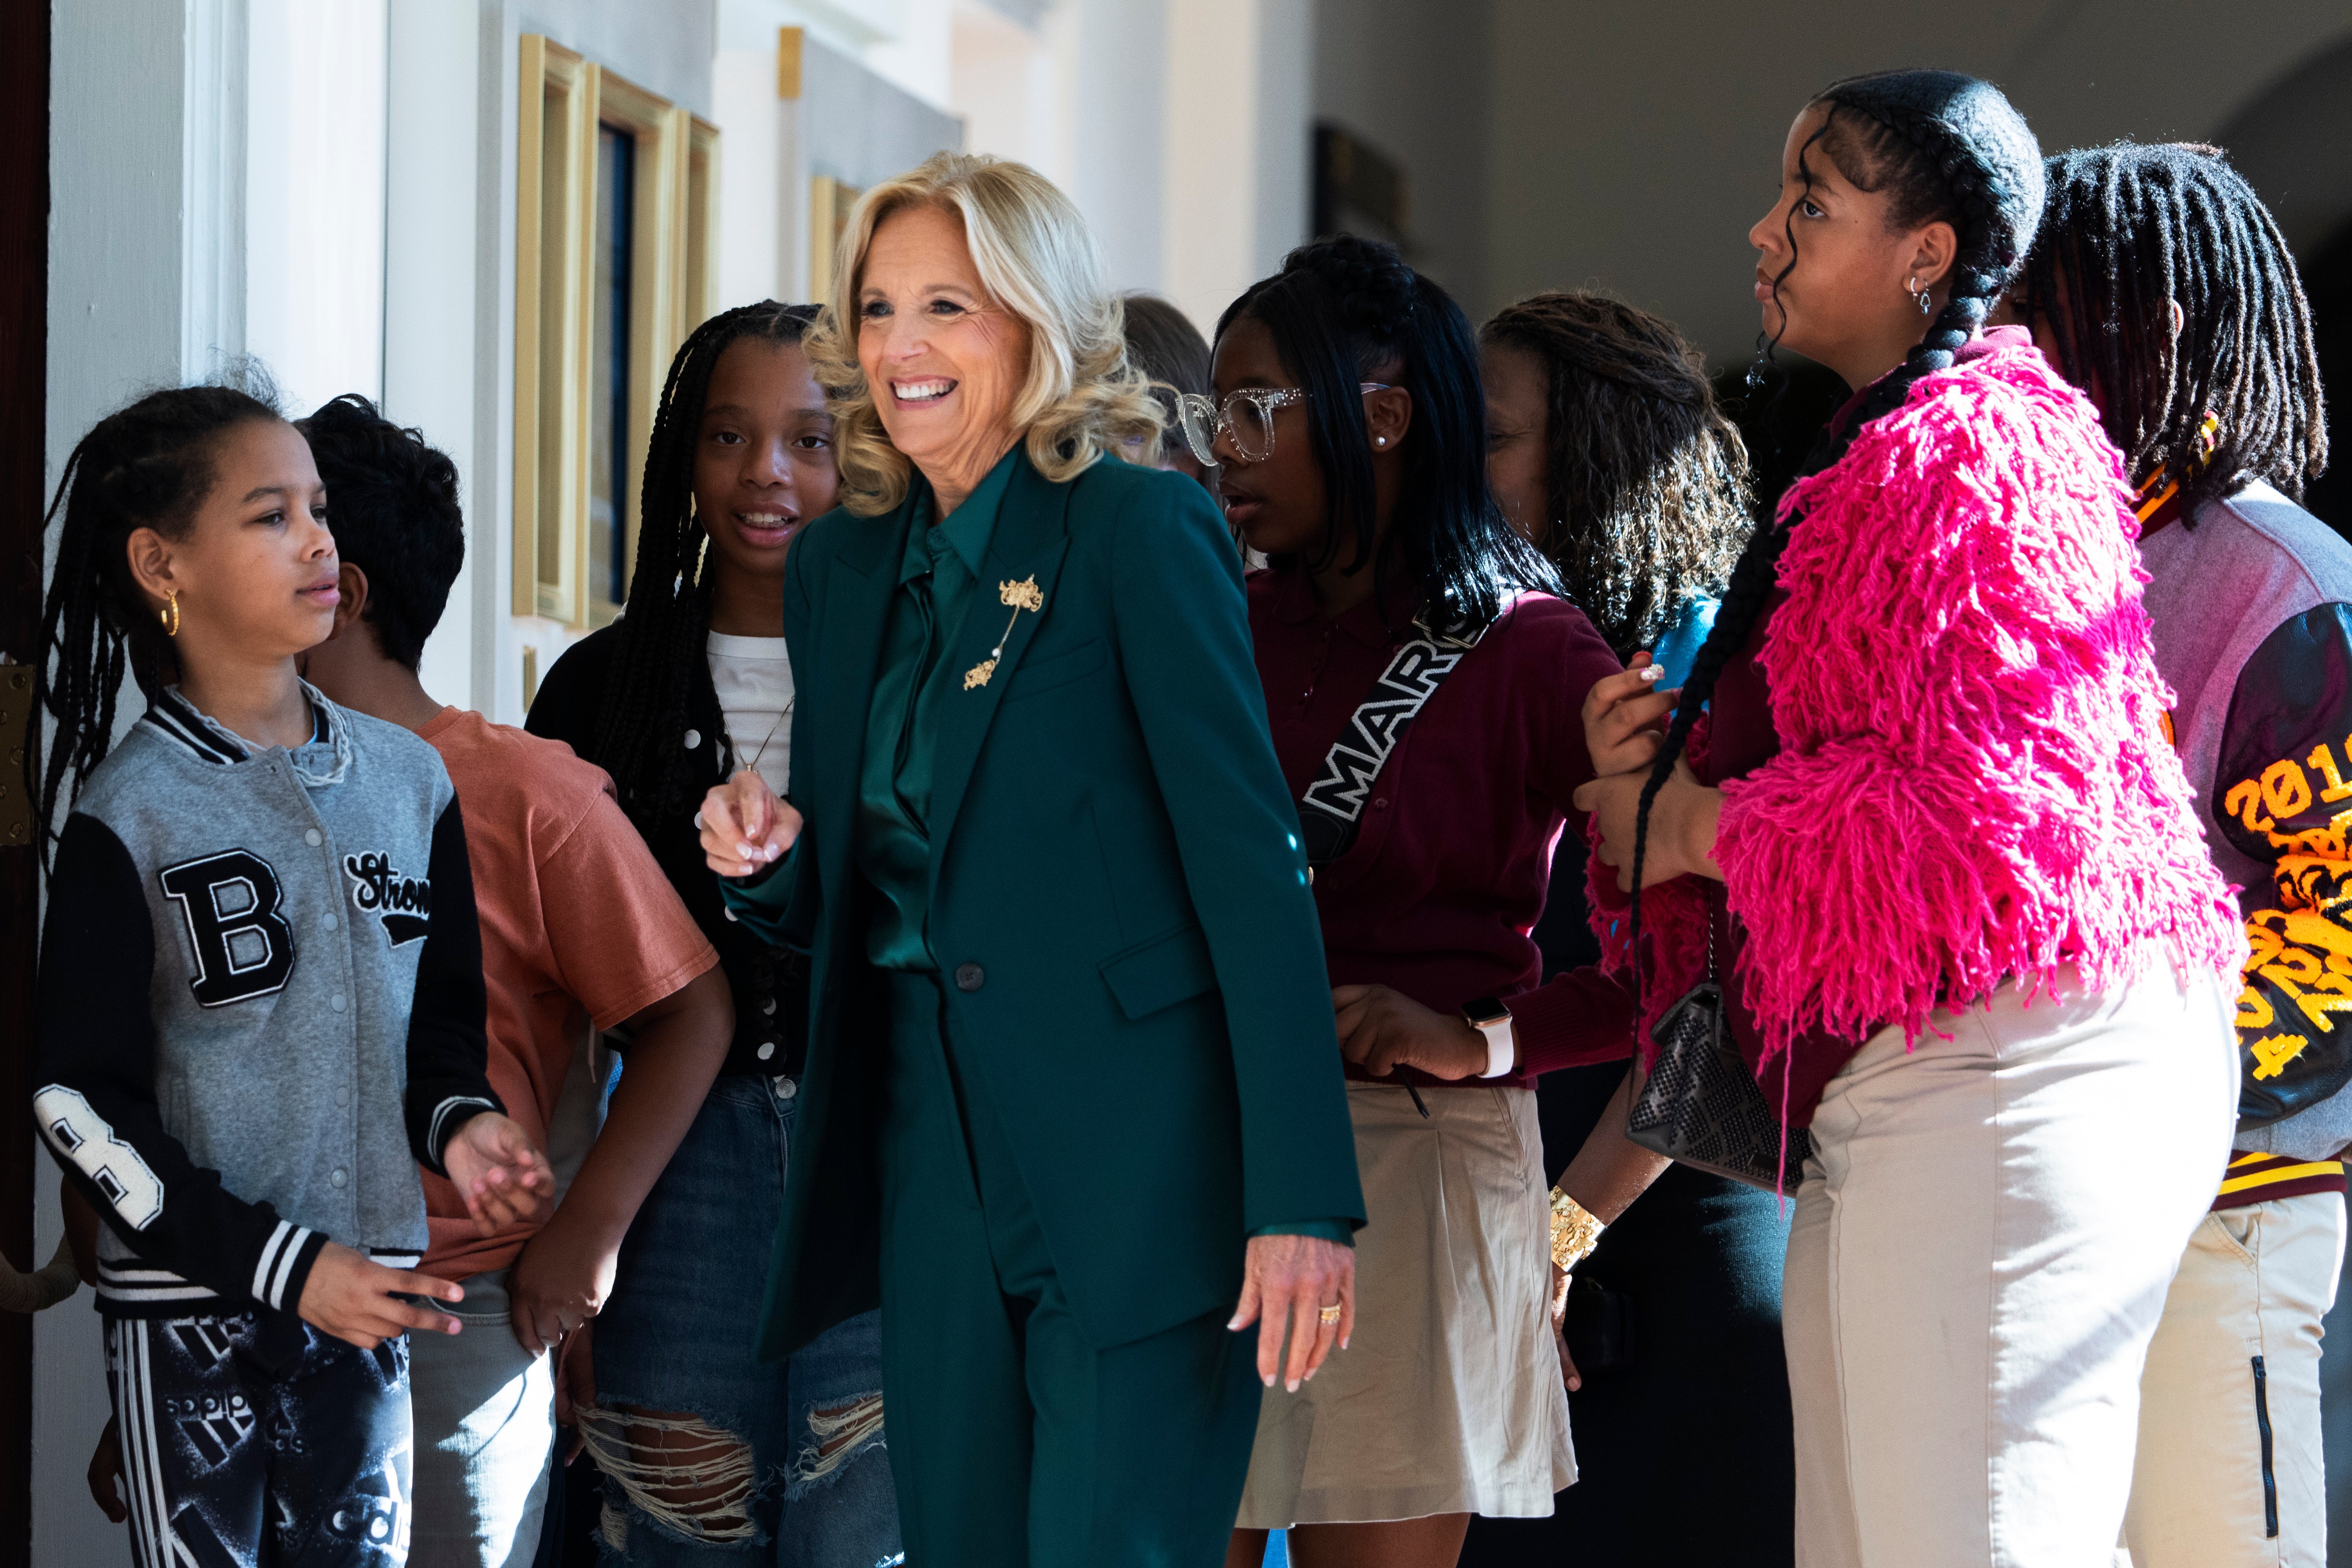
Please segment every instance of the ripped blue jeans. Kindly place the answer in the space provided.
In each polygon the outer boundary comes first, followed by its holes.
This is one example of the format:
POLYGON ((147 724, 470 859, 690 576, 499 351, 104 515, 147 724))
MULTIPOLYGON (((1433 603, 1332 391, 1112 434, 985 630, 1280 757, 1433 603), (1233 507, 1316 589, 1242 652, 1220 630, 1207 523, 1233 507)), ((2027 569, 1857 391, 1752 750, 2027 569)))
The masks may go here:
POLYGON ((583 1430, 604 1476, 604 1561, 638 1565, 775 1564, 777 1568, 872 1568, 902 1561, 895 1492, 884 1444, 879 1312, 845 1321, 781 1363, 761 1363, 753 1352, 772 1238, 776 1226, 797 1100, 793 1079, 726 1074, 716 1080, 693 1125, 638 1213, 620 1253, 614 1290, 595 1324, 593 1346, 598 1411, 583 1419, 583 1430))

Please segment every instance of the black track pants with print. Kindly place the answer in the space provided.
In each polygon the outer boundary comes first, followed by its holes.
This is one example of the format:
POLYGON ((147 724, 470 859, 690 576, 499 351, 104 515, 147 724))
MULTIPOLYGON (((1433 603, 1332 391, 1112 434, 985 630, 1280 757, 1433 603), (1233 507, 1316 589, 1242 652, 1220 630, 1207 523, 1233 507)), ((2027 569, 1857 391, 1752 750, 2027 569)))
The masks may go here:
POLYGON ((398 1568, 407 1557, 412 1465, 407 1342, 404 1336, 368 1352, 318 1332, 288 1314, 250 1313, 170 1320, 110 1319, 106 1325, 109 1384, 118 1424, 136 1563, 141 1568, 398 1568))

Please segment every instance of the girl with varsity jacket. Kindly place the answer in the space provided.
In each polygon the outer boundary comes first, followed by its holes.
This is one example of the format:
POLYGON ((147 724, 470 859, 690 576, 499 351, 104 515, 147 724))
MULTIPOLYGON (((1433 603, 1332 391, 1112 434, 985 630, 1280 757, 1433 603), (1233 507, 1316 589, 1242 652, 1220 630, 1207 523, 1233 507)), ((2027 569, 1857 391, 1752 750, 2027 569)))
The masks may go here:
POLYGON ((418 1163, 454 1179, 484 1232, 530 1216, 553 1188, 545 1157, 502 1109, 485 1075, 484 989, 462 821, 436 753, 402 729, 333 706, 296 677, 294 658, 331 630, 338 568, 321 485, 302 437, 245 391, 208 386, 157 392, 100 422, 72 453, 53 513, 65 513, 36 688, 58 730, 47 767, 30 752, 46 824, 70 773, 69 813, 56 842, 36 1005, 34 1115, 68 1182, 101 1215, 98 1289, 141 1568, 285 1561, 380 1565, 405 1560, 410 1449, 405 1333, 459 1328, 427 1302, 460 1300, 460 1288, 412 1271, 427 1240, 418 1163), (127 662, 152 700, 147 714, 110 751, 117 691, 127 662))
POLYGON ((2126 456, 2158 669, 2175 693, 2167 729, 2192 784, 2208 849, 2237 892, 2250 948, 2235 1016, 2242 1078, 2231 1157, 2174 1278, 2141 1383, 2140 1438, 2125 1537, 2136 1568, 2255 1562, 2318 1568, 2328 1559, 2321 1427, 2320 1342, 2346 1242, 2344 1150, 2352 1141, 2352 865, 2344 752, 2352 731, 2352 548, 2298 502, 2326 465, 2327 437, 2310 307, 2279 227, 2248 184, 2214 148, 2121 143, 2049 160, 2050 202, 2013 307, 2051 363, 2096 404, 2106 432, 2126 456))

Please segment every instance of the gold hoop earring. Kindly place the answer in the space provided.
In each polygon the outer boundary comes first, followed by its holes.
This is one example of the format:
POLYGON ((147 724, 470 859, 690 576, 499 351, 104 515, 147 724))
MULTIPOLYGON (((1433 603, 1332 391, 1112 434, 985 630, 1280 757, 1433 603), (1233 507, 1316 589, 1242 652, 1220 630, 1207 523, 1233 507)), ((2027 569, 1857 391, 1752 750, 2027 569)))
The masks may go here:
POLYGON ((167 606, 157 614, 167 637, 175 637, 180 627, 180 613, 177 602, 178 591, 174 589, 167 595, 167 606))

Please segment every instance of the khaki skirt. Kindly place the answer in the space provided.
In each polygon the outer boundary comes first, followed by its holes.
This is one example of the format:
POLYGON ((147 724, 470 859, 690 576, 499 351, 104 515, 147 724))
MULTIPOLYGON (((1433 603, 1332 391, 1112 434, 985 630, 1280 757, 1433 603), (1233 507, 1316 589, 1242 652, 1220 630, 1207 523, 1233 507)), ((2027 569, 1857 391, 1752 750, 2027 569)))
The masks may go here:
POLYGON ((1548 1517, 1555 1492, 1576 1479, 1566 1398, 1549 1321, 1549 1208, 1534 1093, 1523 1089, 1478 1086, 1423 1090, 1431 1116, 1424 1121, 1402 1087, 1350 1082, 1347 1089, 1370 1224, 1357 1235, 1357 1316, 1349 1349, 1336 1352, 1296 1395, 1278 1385, 1265 1392, 1238 1527, 1394 1521, 1463 1511, 1498 1517, 1548 1517))

